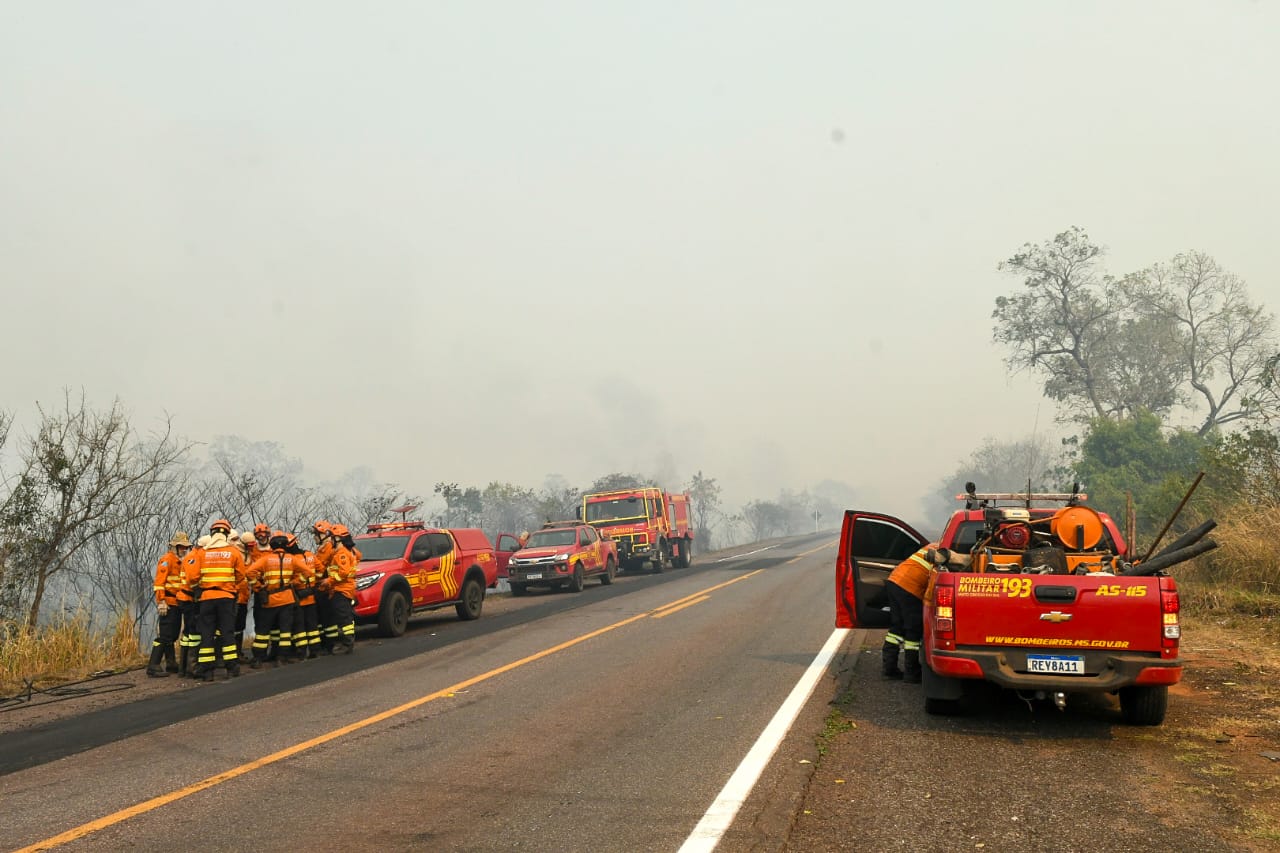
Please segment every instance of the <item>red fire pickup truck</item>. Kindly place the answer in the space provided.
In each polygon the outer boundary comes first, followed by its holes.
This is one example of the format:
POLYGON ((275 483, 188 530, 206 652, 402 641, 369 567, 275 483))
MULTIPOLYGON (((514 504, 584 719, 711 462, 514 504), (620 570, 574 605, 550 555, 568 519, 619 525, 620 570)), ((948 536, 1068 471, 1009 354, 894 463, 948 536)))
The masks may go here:
POLYGON ((582 591, 585 579, 598 576, 602 585, 613 584, 618 563, 615 543, 606 536, 602 536, 590 525, 580 522, 552 522, 532 534, 522 549, 512 555, 507 566, 512 596, 523 596, 530 586, 560 587, 577 593, 582 591))
MULTIPOLYGON (((999 506, 1000 498, 1025 496, 971 494, 967 508, 953 513, 931 556, 939 569, 924 601, 924 708, 932 714, 958 711, 965 680, 984 679, 1032 698, 1051 699, 1062 709, 1070 692, 1118 693, 1123 719, 1131 724, 1158 725, 1165 716, 1168 686, 1181 680, 1179 601, 1175 581, 1161 572, 1142 574, 1129 561, 1123 539, 1111 518, 1076 504, 1081 495, 1033 495, 1034 500, 1066 500, 1064 508, 999 506)), ((880 513, 849 510, 845 514, 836 563, 837 626, 873 628, 889 626, 884 582, 897 564, 929 542, 906 522, 880 513)))
POLYGON ((377 623, 383 635, 398 636, 404 633, 411 614, 454 605, 460 619, 471 620, 480 616, 487 588, 496 585, 499 556, 484 531, 472 528, 439 529, 426 527, 420 520, 369 525, 367 533, 355 537, 356 547, 361 553, 356 580, 355 616, 360 623, 377 623))

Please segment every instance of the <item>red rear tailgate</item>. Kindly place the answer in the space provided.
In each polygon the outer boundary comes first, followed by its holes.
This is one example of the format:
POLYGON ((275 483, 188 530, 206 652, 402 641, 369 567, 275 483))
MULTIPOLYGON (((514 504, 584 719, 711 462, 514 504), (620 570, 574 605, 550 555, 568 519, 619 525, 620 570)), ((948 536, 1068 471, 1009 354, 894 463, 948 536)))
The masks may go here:
POLYGON ((980 573, 949 573, 955 585, 955 646, 1004 646, 1159 652, 1162 647, 1161 589, 1157 578, 1098 575, 1047 575, 980 573))

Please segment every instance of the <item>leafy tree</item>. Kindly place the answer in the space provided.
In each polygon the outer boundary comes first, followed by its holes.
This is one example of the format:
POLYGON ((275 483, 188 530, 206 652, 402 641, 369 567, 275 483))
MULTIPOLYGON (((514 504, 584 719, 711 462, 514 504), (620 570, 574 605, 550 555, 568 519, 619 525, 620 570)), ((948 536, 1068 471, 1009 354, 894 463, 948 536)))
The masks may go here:
MULTIPOLYGON (((1072 463, 1075 473, 1089 497, 1089 504, 1119 520, 1125 517, 1126 493, 1132 493, 1139 533, 1153 538, 1176 507, 1200 468, 1209 441, 1195 431, 1182 429, 1164 430, 1157 415, 1140 411, 1135 417, 1121 421, 1099 418, 1090 422, 1088 432, 1078 443, 1078 454, 1072 463)), ((1183 526, 1190 519, 1182 519, 1183 526)))
POLYGON ((534 513, 535 519, 570 519, 578 517, 582 493, 561 476, 554 474, 546 477, 542 488, 537 494, 534 513))
POLYGON ((614 472, 598 478, 585 490, 585 494, 643 487, 651 484, 648 478, 636 473, 630 473, 614 472))
MULTIPOLYGON (((998 268, 1023 277, 1023 291, 996 299, 994 339, 1011 349, 1005 363, 1015 371, 1029 370, 1043 376, 1045 395, 1070 407, 1080 407, 1094 417, 1117 416, 1133 410, 1136 404, 1121 392, 1131 384, 1111 374, 1117 354, 1112 350, 1132 297, 1129 289, 1121 287, 1099 268, 1103 251, 1081 228, 1073 228, 1038 246, 1027 244, 998 268)), ((1146 406, 1158 412, 1172 406, 1174 390, 1167 384, 1146 388, 1146 406)), ((1160 373, 1167 367, 1160 358, 1148 373, 1160 373)))
POLYGON ((691 521, 694 529, 695 541, 699 554, 713 549, 713 535, 712 531, 715 520, 720 513, 721 489, 715 478, 706 477, 700 469, 685 486, 690 496, 691 521))
POLYGON ((483 504, 480 490, 474 486, 463 488, 456 483, 448 483, 440 482, 435 485, 434 492, 442 496, 447 504, 444 522, 446 527, 466 527, 475 526, 483 510, 483 504))
POLYGON ((1164 416, 1179 408, 1205 409, 1198 433, 1206 436, 1215 426, 1280 412, 1271 358, 1277 351, 1274 316, 1249 300, 1244 284, 1205 253, 1190 252, 1117 280, 1101 270, 1102 249, 1075 227, 1040 245, 1026 245, 999 268, 1024 279, 1022 291, 996 299, 994 339, 1008 348, 1007 366, 1043 377, 1045 395, 1064 405, 1064 420, 1088 421, 1092 417, 1125 418, 1143 410, 1164 416))

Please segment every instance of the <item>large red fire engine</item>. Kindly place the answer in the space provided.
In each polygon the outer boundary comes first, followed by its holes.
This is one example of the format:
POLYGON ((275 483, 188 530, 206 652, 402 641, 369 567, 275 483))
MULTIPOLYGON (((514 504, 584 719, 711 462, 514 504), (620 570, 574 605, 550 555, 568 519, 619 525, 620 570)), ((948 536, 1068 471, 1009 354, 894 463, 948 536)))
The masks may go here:
POLYGON ((614 540, 617 544, 619 564, 623 569, 637 569, 647 561, 655 572, 663 572, 668 565, 683 569, 691 564, 694 532, 691 526, 689 493, 669 493, 657 487, 639 487, 584 495, 581 514, 583 520, 614 540))

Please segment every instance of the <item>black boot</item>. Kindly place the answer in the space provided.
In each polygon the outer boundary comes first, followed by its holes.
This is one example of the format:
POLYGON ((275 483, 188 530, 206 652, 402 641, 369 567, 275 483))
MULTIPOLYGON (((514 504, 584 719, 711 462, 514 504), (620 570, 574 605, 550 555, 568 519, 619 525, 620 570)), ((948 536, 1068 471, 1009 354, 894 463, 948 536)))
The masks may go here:
POLYGON ((922 670, 919 658, 919 650, 914 649, 904 651, 904 668, 903 679, 905 683, 921 683, 922 679, 922 670))
POLYGON ((903 677, 903 673, 898 664, 899 652, 900 648, 896 643, 885 642, 882 648, 882 654, 883 676, 887 678, 897 679, 903 677))
POLYGON ((168 673, 161 666, 163 654, 163 648, 159 645, 153 645, 146 673, 149 677, 158 678, 167 677, 168 673))
POLYGON ((185 644, 180 648, 179 659, 179 674, 185 677, 193 675, 189 663, 189 649, 185 644))
POLYGON ((162 650, 165 661, 165 671, 168 673, 175 673, 179 672, 179 667, 176 661, 174 648, 172 643, 168 643, 163 646, 162 650))

